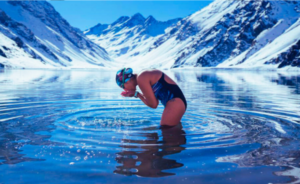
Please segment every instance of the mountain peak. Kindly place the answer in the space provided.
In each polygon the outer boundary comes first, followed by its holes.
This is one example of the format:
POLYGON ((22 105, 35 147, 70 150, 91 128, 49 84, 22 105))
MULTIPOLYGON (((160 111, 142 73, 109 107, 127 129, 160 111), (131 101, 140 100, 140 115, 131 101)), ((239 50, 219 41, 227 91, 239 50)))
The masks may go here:
POLYGON ((131 18, 134 19, 140 19, 144 20, 145 18, 139 13, 134 14, 131 18))
POLYGON ((98 35, 109 26, 108 24, 104 24, 98 23, 97 25, 91 28, 86 30, 85 32, 84 30, 84 34, 89 35, 94 34, 98 35))
POLYGON ((111 24, 111 26, 113 26, 119 23, 122 23, 129 19, 129 17, 127 16, 121 16, 121 17, 116 20, 116 21, 111 24))
POLYGON ((145 21, 145 18, 139 13, 137 13, 135 14, 128 19, 124 25, 130 27, 132 27, 138 25, 143 25, 145 21))
POLYGON ((150 17, 149 15, 145 21, 145 23, 149 23, 148 24, 153 22, 157 22, 157 21, 154 17, 150 15, 150 17))

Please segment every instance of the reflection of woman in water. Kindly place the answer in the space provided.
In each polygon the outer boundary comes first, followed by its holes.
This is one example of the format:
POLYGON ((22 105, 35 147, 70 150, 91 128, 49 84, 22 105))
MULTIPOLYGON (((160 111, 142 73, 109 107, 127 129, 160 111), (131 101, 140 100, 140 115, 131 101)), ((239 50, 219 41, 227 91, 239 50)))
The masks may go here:
POLYGON ((125 90, 120 94, 126 97, 135 97, 140 99, 148 106, 152 108, 157 108, 159 99, 165 107, 161 120, 161 125, 167 125, 172 126, 177 125, 180 121, 186 110, 187 106, 186 100, 181 90, 178 86, 172 79, 162 72, 158 70, 150 70, 144 71, 139 74, 133 74, 131 68, 125 68, 118 71, 116 76, 116 80, 117 84, 125 90), (142 93, 136 91, 136 86, 138 85, 142 92, 142 93))
POLYGON ((184 165, 174 160, 162 158, 167 155, 176 154, 181 152, 186 149, 180 145, 186 144, 185 132, 182 129, 181 123, 176 126, 161 126, 161 128, 163 139, 162 141, 158 141, 159 137, 157 133, 148 133, 144 134, 147 138, 147 140, 137 140, 123 139, 122 141, 125 143, 131 143, 131 144, 121 146, 127 149, 134 150, 138 149, 143 151, 123 151, 117 154, 116 161, 122 165, 118 166, 114 173, 126 175, 136 175, 144 177, 160 177, 172 175, 176 175, 174 173, 162 172, 162 170, 172 169, 181 167, 184 165), (137 146, 132 144, 133 143, 140 145, 137 146))

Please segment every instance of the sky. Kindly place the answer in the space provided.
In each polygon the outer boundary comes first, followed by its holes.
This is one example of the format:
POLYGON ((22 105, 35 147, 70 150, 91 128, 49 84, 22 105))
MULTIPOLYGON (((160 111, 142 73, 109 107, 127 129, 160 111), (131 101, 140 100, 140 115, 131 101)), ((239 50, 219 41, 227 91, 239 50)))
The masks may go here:
POLYGON ((136 13, 140 13, 146 18, 151 14, 156 20, 163 21, 175 18, 183 18, 189 15, 194 13, 199 10, 211 3, 213 1, 145 1, 122 1, 117 1, 49 1, 60 14, 64 18, 74 27, 76 27, 83 31, 92 27, 99 23, 104 24, 110 24, 122 16, 131 16, 136 13))

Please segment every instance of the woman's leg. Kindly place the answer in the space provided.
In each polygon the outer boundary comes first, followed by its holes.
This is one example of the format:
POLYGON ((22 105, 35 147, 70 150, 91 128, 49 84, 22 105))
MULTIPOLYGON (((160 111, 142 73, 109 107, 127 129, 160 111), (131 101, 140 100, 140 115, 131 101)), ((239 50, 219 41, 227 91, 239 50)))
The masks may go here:
POLYGON ((163 125, 175 126, 175 125, 179 124, 181 119, 184 114, 186 109, 185 110, 185 105, 183 101, 179 98, 174 98, 170 100, 167 103, 162 115, 161 122, 160 124, 163 125))

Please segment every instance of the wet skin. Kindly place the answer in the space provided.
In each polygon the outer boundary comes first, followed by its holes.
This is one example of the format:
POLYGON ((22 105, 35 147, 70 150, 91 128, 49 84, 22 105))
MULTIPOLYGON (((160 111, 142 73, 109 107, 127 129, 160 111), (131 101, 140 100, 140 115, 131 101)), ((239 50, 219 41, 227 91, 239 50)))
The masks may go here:
MULTIPOLYGON (((158 100, 155 96, 151 86, 155 84, 160 78, 162 76, 162 72, 158 70, 145 70, 147 71, 143 71, 139 74, 134 74, 135 76, 136 77, 132 77, 129 81, 124 84, 124 88, 125 92, 122 92, 121 96, 128 97, 133 97, 135 93, 136 89, 137 84, 141 90, 141 92, 139 92, 138 97, 139 98, 148 106, 155 109, 158 105, 158 100)), ((174 126, 180 123, 180 121, 186 110, 185 107, 184 102, 179 98, 174 98, 170 100, 167 103, 163 112, 160 124, 163 125, 174 126)), ((164 79, 167 83, 177 85, 170 77, 165 74, 164 79)))

